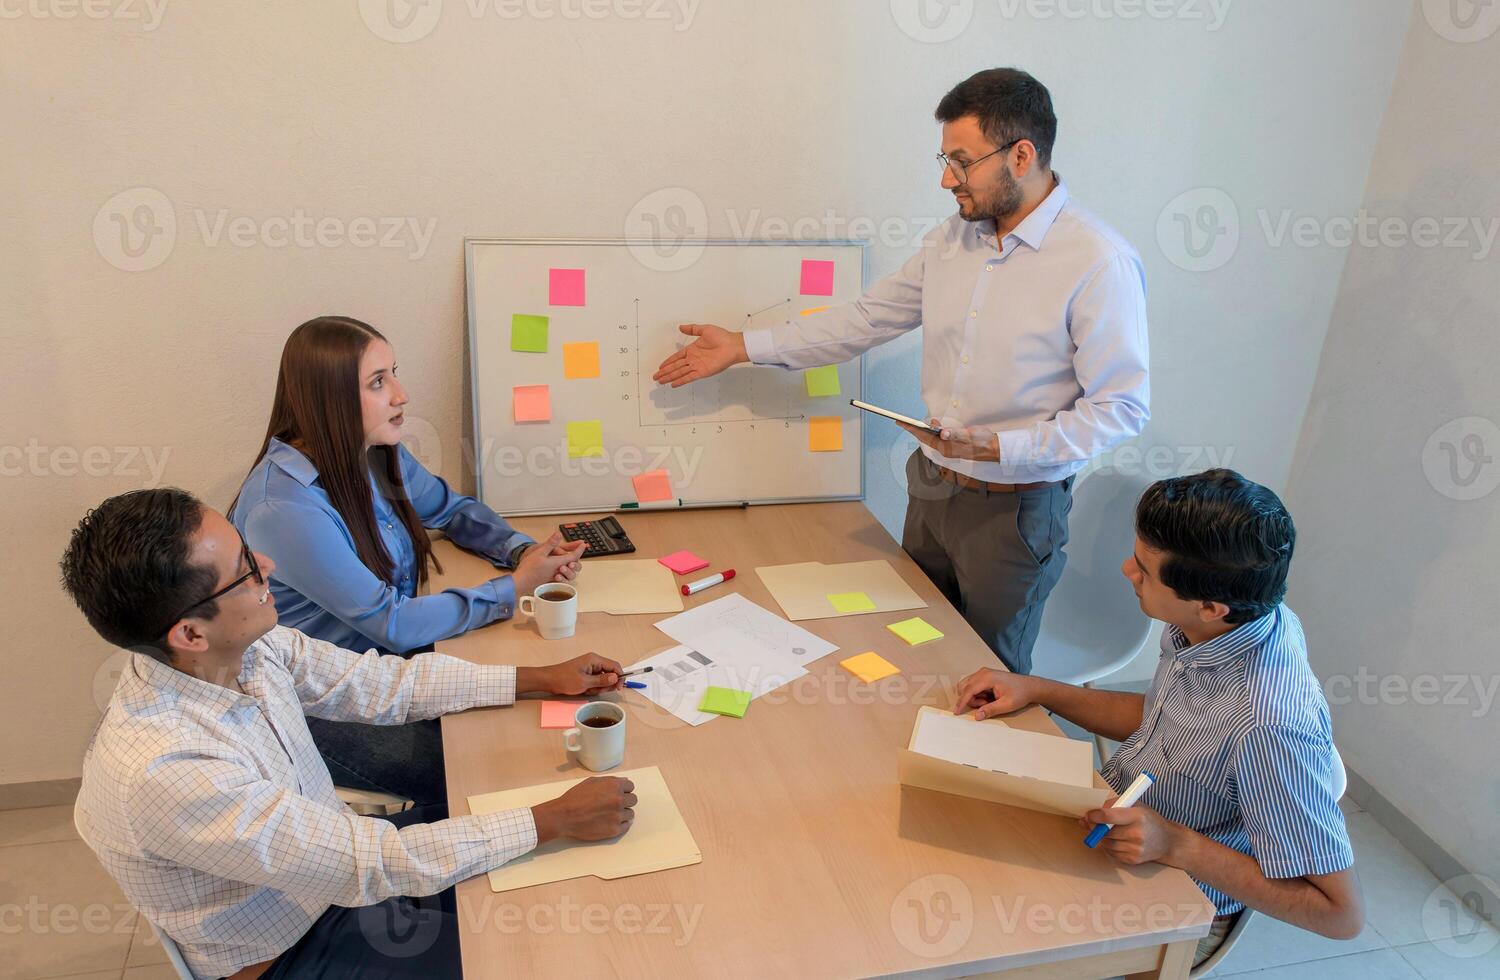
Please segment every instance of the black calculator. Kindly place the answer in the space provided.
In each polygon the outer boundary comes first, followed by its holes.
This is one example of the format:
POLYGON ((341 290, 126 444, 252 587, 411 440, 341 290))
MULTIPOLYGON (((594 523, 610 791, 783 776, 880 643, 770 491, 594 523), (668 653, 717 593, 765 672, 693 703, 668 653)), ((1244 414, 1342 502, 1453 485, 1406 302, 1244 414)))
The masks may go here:
POLYGON ((566 541, 585 541, 587 546, 581 557, 589 558, 632 553, 637 550, 617 520, 612 516, 596 521, 584 521, 560 524, 560 531, 566 541))

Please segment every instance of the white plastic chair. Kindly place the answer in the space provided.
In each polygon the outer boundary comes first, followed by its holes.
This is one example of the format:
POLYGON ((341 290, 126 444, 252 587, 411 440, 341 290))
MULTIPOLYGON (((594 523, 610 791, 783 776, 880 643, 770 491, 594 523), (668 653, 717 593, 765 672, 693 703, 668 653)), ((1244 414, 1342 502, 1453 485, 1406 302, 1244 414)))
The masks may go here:
POLYGON ((160 943, 171 965, 181 980, 197 980, 187 965, 183 956, 174 941, 161 930, 154 923, 147 919, 157 939, 160 943))
MULTIPOLYGON (((1247 908, 1242 911, 1222 943, 1204 962, 1191 970, 1188 980, 1199 980, 1204 977, 1224 960, 1249 924, 1253 914, 1251 910, 1247 908)), ((1333 749, 1333 788, 1336 799, 1342 799, 1347 787, 1347 773, 1336 745, 1333 749)))
MULTIPOLYGON (((1075 486, 1064 573, 1047 600, 1033 655, 1033 674, 1086 687, 1128 665, 1144 647, 1152 627, 1121 570, 1121 563, 1132 554, 1135 539, 1134 509, 1145 484, 1140 480, 1105 471, 1088 475, 1075 486)), ((1107 757, 1105 739, 1095 736, 1101 765, 1107 757)))

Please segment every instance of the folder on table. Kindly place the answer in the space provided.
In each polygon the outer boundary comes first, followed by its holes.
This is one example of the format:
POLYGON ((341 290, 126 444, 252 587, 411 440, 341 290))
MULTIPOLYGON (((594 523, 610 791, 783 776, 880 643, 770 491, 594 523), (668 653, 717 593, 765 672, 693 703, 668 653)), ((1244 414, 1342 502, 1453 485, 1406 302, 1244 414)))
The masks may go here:
POLYGON ((755 568, 757 573, 789 619, 795 621, 871 612, 887 612, 928 607, 927 603, 919 597, 885 559, 834 564, 807 562, 755 568), (861 594, 870 600, 870 608, 842 609, 831 597, 855 594, 861 594))
POLYGON ((971 714, 959 715, 925 705, 918 713, 908 747, 899 751, 898 773, 901 784, 1055 814, 1077 817, 1102 805, 1114 793, 1095 784, 1092 743, 1017 729, 996 718, 978 722, 971 714))
MULTIPOLYGON (((700 863, 702 854, 681 815, 658 767, 606 773, 632 780, 638 800, 632 825, 624 835, 607 841, 552 840, 488 873, 491 887, 495 893, 586 876, 614 879, 700 863)), ((482 814, 529 807, 555 798, 587 777, 468 797, 471 813, 482 814)))
POLYGON ((591 561, 585 563, 576 581, 579 612, 604 612, 617 615, 683 612, 684 606, 680 590, 671 571, 652 559, 632 560, 591 561))

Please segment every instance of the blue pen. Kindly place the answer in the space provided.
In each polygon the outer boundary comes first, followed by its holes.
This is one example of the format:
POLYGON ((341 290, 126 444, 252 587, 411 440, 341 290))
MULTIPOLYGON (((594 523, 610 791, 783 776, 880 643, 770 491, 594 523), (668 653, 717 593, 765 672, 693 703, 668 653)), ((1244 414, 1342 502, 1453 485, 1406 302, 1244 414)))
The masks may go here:
POLYGON ((626 681, 624 686, 631 689, 646 689, 647 685, 640 682, 630 681, 626 681))
MULTIPOLYGON (((1117 800, 1112 808, 1127 808, 1134 805, 1154 783, 1154 776, 1143 771, 1117 800)), ((1085 838, 1085 844, 1090 848, 1095 848, 1111 830, 1113 825, 1109 824, 1097 824, 1085 838)))

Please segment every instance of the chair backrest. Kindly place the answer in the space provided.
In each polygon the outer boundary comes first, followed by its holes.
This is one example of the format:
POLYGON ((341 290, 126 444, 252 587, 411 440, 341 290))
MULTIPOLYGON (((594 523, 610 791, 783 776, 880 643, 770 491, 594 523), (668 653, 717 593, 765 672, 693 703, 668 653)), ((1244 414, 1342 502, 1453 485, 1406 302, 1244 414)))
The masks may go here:
POLYGON ((1347 789, 1347 773, 1342 758, 1335 744, 1332 748, 1333 776, 1333 789, 1336 800, 1342 799, 1347 789))
POLYGON ((154 934, 161 944, 170 964, 181 980, 197 980, 187 965, 180 950, 172 939, 152 922, 151 926, 154 934))
POLYGON ((1075 684, 1097 679, 1119 669, 1139 652, 1150 632, 1151 622, 1141 611, 1135 595, 1120 570, 1121 564, 1134 548, 1134 509, 1146 481, 1109 470, 1089 474, 1075 486, 1064 572, 1047 601, 1034 654, 1034 673, 1075 684))

